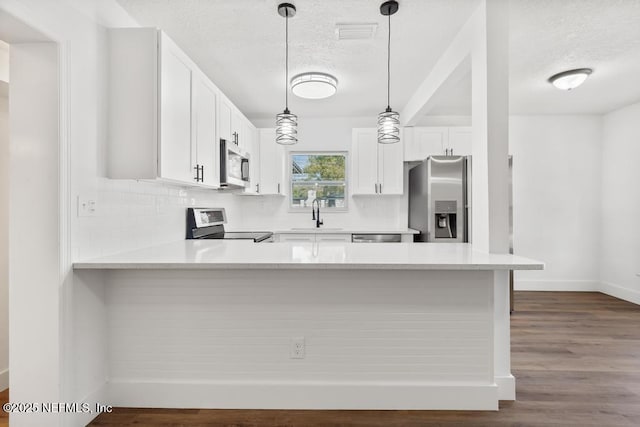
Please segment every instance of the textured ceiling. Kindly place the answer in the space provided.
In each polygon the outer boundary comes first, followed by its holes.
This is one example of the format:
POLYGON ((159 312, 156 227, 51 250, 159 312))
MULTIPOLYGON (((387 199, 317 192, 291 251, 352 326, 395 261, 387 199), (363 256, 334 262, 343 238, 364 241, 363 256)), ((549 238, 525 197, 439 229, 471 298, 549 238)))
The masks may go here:
MULTIPOLYGON (((640 0, 511 0, 510 6, 510 111, 515 114, 600 114, 609 112, 640 100, 640 0), (548 77, 562 71, 583 67, 593 68, 594 72, 582 86, 569 92, 558 90, 547 82, 548 77)), ((471 88, 470 75, 466 75, 466 80, 446 83, 436 95, 434 106, 427 114, 431 116, 458 115, 469 115, 471 110, 471 88)))
MULTIPOLYGON (((601 114, 640 100, 640 0, 511 0, 510 7, 510 108, 514 114, 601 114), (549 76, 563 70, 590 66, 594 72, 584 85, 570 92, 559 91, 546 82, 549 76)), ((161 27, 186 51, 249 118, 272 117, 284 107, 284 21, 276 12, 277 0, 117 0, 141 25, 161 27)), ((386 20, 378 13, 379 0, 297 0, 298 15, 290 20, 290 76, 305 71, 320 71, 332 73, 339 79, 339 93, 330 99, 311 101, 291 96, 290 109, 300 116, 374 116, 386 106, 386 20), (379 23, 375 39, 366 41, 337 41, 334 32, 336 23, 379 23)), ((392 105, 397 111, 401 109, 478 4, 477 0, 400 0, 400 10, 392 19, 392 105)), ((465 115, 470 113, 471 83, 468 74, 465 79, 447 82, 438 92, 428 115, 465 115)))
POLYGON ((511 110, 515 113, 605 113, 640 100, 640 0, 517 0, 511 2, 510 43, 510 72, 511 110), (593 68, 594 72, 582 86, 569 92, 560 91, 547 82, 548 77, 560 71, 585 67, 593 68))
MULTIPOLYGON (((277 14, 277 0, 117 0, 143 26, 153 26, 163 29, 189 54, 232 101, 250 118, 273 117, 284 108, 284 19, 277 14)), ((295 0, 298 13, 290 22, 290 76, 307 71, 329 72, 339 79, 338 93, 332 98, 313 101, 290 97, 290 109, 300 116, 374 116, 386 107, 386 49, 387 21, 379 12, 380 0, 295 0), (374 40, 337 40, 335 34, 336 23, 379 23, 374 40)), ((478 4, 476 0, 400 0, 400 10, 392 19, 392 84, 391 105, 397 110, 401 109, 478 4)))

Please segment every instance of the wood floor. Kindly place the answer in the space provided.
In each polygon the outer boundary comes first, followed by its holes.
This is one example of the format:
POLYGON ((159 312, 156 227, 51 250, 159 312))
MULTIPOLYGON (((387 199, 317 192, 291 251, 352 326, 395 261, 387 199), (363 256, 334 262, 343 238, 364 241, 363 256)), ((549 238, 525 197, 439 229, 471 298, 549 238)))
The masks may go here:
MULTIPOLYGON (((9 425, 8 414, 7 412, 0 410, 0 427, 5 427, 9 425)), ((0 404, 8 403, 9 399, 9 390, 7 389, 1 392, 0 393, 0 404)))
POLYGON ((625 426, 640 426, 640 306, 597 293, 515 292, 516 311, 512 316, 512 370, 517 379, 517 402, 502 402, 498 412, 426 411, 315 411, 233 410, 177 410, 116 408, 113 413, 100 415, 91 425, 96 426, 228 426, 242 427, 263 426, 304 426, 312 427, 345 426, 401 426, 405 427, 430 426, 564 426, 595 426, 602 427, 625 426))

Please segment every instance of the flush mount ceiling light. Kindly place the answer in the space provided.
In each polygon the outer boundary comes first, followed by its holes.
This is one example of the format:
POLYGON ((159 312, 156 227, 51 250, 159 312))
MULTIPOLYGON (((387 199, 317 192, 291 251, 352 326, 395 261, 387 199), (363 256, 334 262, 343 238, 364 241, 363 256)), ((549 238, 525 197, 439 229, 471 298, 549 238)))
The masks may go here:
POLYGON ((581 68, 579 69, 569 70, 553 75, 547 80, 557 88, 563 90, 571 90, 581 85, 586 80, 593 70, 589 68, 581 68))
POLYGON ((399 113, 392 110, 390 106, 390 51, 391 29, 391 15, 395 14, 398 10, 399 6, 397 1, 391 0, 383 2, 380 8, 381 15, 388 17, 388 45, 387 72, 388 76, 387 83, 387 98, 388 104, 386 110, 378 114, 377 129, 377 134, 378 143, 387 144, 396 143, 400 141, 400 126, 399 113))
POLYGON ((282 3, 278 5, 278 14, 285 18, 285 66, 285 107, 284 111, 276 116, 276 143, 283 145, 292 145, 297 143, 297 116, 289 111, 288 106, 288 86, 289 82, 288 71, 288 19, 296 15, 296 9, 294 5, 289 3, 282 3))
POLYGON ((294 76, 291 81, 291 90, 298 97, 310 99, 321 99, 329 97, 335 94, 337 90, 337 79, 333 76, 325 73, 315 72, 308 72, 294 76))

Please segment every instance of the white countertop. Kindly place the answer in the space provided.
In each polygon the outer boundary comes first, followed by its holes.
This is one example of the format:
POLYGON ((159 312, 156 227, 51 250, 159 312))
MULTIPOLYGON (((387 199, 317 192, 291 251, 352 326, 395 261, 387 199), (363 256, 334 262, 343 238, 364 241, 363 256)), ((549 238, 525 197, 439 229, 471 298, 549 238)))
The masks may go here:
POLYGON ((324 234, 419 234, 419 231, 408 228, 385 228, 373 229, 371 228, 365 229, 354 227, 339 227, 333 228, 329 226, 322 226, 319 228, 312 227, 306 228, 300 228, 282 229, 273 231, 274 234, 313 234, 317 233, 324 234))
POLYGON ((473 251, 470 244, 400 243, 350 243, 332 242, 310 243, 303 242, 255 243, 248 241, 220 240, 186 240, 177 242, 74 263, 74 269, 184 269, 344 269, 447 270, 543 270, 544 264, 535 260, 507 254, 490 254, 473 251))

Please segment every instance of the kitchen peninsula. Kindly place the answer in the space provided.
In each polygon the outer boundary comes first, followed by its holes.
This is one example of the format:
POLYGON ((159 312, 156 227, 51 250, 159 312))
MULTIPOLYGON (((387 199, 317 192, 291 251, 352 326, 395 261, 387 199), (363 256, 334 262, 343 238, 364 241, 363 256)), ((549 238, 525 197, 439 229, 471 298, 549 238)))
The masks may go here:
POLYGON ((95 290, 101 310, 87 310, 86 316, 102 312, 104 334, 97 346, 106 349, 103 370, 107 379, 99 393, 113 406, 192 408, 384 409, 465 409, 498 410, 498 400, 512 398, 514 384, 501 376, 495 366, 509 361, 508 291, 497 278, 508 275, 508 270, 540 270, 542 263, 517 256, 479 253, 466 244, 359 244, 330 242, 312 243, 289 242, 257 244, 239 241, 190 240, 74 263, 75 277, 95 290))

